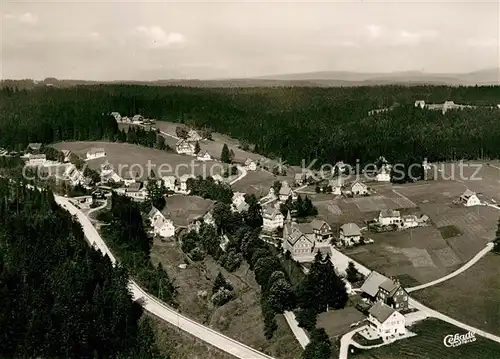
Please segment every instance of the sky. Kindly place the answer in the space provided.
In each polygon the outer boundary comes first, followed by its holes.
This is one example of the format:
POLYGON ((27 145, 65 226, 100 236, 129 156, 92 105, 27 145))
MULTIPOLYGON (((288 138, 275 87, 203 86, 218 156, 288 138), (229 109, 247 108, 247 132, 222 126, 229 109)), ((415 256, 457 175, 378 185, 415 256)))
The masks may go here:
POLYGON ((420 71, 438 73, 469 72, 487 68, 499 67, 500 51, 500 7, 498 1, 405 1, 336 0, 317 2, 296 1, 184 1, 152 0, 148 1, 84 0, 1 0, 0 72, 2 78, 31 78, 40 80, 47 77, 93 80, 128 80, 242 78, 278 74, 320 71, 384 72, 405 71, 420 71))

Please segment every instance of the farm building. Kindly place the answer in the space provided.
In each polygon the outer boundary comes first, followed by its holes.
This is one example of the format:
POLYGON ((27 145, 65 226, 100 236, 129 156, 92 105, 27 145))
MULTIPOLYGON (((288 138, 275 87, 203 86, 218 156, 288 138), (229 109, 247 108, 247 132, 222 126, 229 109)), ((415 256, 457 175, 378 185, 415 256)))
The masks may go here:
POLYGON ((371 328, 376 332, 378 336, 384 340, 394 339, 400 336, 405 335, 406 331, 405 326, 406 317, 394 309, 381 302, 378 302, 370 308, 369 312, 368 321, 371 328))
POLYGON ((398 280, 390 279, 383 275, 373 270, 368 276, 361 287, 363 294, 369 298, 372 302, 376 302, 380 301, 398 310, 404 310, 408 308, 408 294, 404 288, 401 285, 398 280))
POLYGON ((411 228, 418 227, 420 223, 419 219, 414 215, 404 215, 406 216, 402 216, 402 220, 401 225, 403 228, 411 228))
POLYGON ((134 201, 138 202, 142 202, 146 200, 147 192, 146 188, 142 187, 142 183, 134 183, 129 186, 129 187, 125 189, 125 191, 124 195, 130 198, 134 201))
POLYGON ((468 207, 480 205, 481 203, 475 192, 473 192, 468 189, 459 197, 460 203, 461 203, 468 207))
POLYGON ((102 148, 93 148, 87 152, 86 155, 86 159, 89 160, 100 158, 106 156, 106 153, 104 149, 102 148))
POLYGON ((148 213, 147 217, 149 220, 154 234, 164 238, 173 237, 175 234, 175 227, 172 220, 165 217, 163 213, 153 206, 150 212, 148 213))
POLYGON ((380 212, 378 219, 379 224, 384 226, 393 225, 400 225, 401 223, 401 217, 400 212, 395 210, 385 209, 380 212))
POLYGON ((349 188, 350 192, 354 195, 364 195, 368 194, 368 188, 364 183, 357 181, 355 181, 349 188))
POLYGON ((176 144, 176 149, 177 153, 181 154, 194 155, 195 155, 195 146, 194 142, 186 141, 188 140, 180 139, 176 144))
POLYGON ((360 242, 361 236, 361 232, 359 227, 354 223, 349 223, 342 225, 340 228, 340 234, 339 238, 341 243, 345 246, 352 246, 352 245, 360 242))
POLYGON ((212 158, 210 154, 206 151, 201 151, 201 152, 197 154, 197 160, 202 161, 207 161, 212 160, 212 158))
POLYGON ((421 109, 425 108, 425 101, 421 100, 416 100, 414 106, 416 107, 420 107, 421 109))
POLYGON ((310 226, 314 235, 316 241, 323 242, 328 242, 332 239, 332 235, 333 235, 331 226, 323 220, 315 219, 314 220, 310 222, 310 226))

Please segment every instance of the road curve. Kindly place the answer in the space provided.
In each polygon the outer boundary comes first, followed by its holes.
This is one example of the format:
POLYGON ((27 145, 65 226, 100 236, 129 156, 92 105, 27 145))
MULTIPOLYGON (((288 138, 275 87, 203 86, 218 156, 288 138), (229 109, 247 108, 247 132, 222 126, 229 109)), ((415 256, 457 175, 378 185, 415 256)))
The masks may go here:
POLYGON ((241 174, 235 179, 228 184, 232 185, 247 176, 247 172, 248 173, 245 167, 237 165, 237 169, 241 171, 241 174))
POLYGON ((417 286, 409 288, 405 288, 408 293, 413 292, 419 290, 439 284, 448 280, 460 274, 468 269, 476 263, 483 257, 493 249, 493 243, 488 243, 485 248, 475 255, 474 257, 461 267, 455 271, 445 276, 433 281, 417 286))
MULTIPOLYGON (((196 322, 180 314, 143 290, 137 283, 131 280, 129 283, 129 288, 135 300, 140 299, 140 302, 144 309, 184 331, 217 348, 238 358, 245 359, 274 359, 274 358, 222 334, 214 330, 196 322)), ((107 254, 114 265, 116 263, 116 259, 88 218, 77 208, 67 198, 55 195, 55 201, 77 218, 82 226, 85 235, 90 244, 100 249, 103 254, 107 254)))

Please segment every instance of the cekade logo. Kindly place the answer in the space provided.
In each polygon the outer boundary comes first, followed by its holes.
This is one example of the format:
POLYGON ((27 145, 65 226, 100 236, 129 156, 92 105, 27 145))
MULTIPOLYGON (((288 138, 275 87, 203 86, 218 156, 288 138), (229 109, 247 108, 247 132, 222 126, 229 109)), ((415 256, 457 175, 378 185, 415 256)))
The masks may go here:
POLYGON ((445 346, 449 348, 452 347, 457 347, 464 344, 470 343, 476 341, 476 338, 474 333, 469 331, 468 333, 464 334, 459 334, 449 335, 445 336, 443 342, 445 346))

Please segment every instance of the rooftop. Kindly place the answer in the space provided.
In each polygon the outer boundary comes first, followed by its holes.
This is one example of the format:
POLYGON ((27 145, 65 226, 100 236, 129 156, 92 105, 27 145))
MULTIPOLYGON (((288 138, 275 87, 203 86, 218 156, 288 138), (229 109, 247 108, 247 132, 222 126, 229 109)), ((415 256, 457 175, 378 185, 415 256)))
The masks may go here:
POLYGON ((383 275, 375 271, 372 271, 368 276, 364 282, 360 289, 365 293, 372 297, 376 296, 378 291, 381 284, 385 282, 389 279, 383 275))
POLYGON ((342 225, 340 228, 344 235, 345 236, 360 236, 361 234, 361 232, 359 226, 354 223, 349 223, 342 225))
POLYGON ((381 302, 378 302, 370 308, 369 313, 372 316, 377 319, 380 323, 384 323, 395 311, 394 309, 385 304, 381 302))
POLYGON ((380 217, 384 218, 395 217, 400 217, 400 212, 395 210, 387 209, 385 209, 380 212, 380 217))

